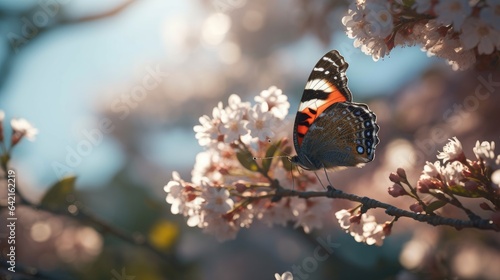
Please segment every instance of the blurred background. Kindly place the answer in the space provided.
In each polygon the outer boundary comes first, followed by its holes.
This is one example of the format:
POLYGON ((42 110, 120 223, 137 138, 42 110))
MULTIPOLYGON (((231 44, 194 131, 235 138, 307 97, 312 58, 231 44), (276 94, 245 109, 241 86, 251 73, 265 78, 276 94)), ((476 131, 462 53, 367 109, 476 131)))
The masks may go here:
MULTIPOLYGON (((427 278, 495 279, 500 273, 500 240, 496 234, 470 230, 459 231, 442 227, 438 228, 402 219, 380 248, 357 243, 340 229, 332 213, 324 218, 329 220, 327 228, 307 235, 291 226, 271 228, 258 224, 240 232, 236 240, 222 243, 196 229, 188 228, 183 218, 171 215, 163 189, 175 169, 188 180, 197 153, 201 151, 192 128, 203 114, 210 115, 213 107, 235 92, 248 102, 261 91, 274 85, 282 89, 291 103, 290 120, 294 117, 307 77, 319 58, 332 49, 338 49, 349 64, 347 73, 355 101, 368 103, 379 119, 381 140, 375 162, 362 169, 346 170, 331 175, 342 190, 383 200, 407 210, 410 202, 387 195, 388 175, 399 167, 404 168, 415 183, 426 161, 436 161, 435 155, 451 137, 456 136, 462 141, 467 156, 473 157, 472 148, 477 140, 499 141, 498 85, 488 87, 490 95, 475 96, 476 88, 486 80, 500 81, 499 71, 453 72, 443 60, 429 57, 417 47, 395 49, 389 56, 377 62, 354 47, 345 34, 341 21, 349 1, 303 0, 287 1, 237 0, 163 1, 159 0, 111 1, 52 0, 48 1, 0 1, 0 110, 5 110, 6 118, 23 117, 40 130, 35 142, 23 141, 13 152, 11 165, 17 170, 18 189, 31 202, 38 203, 51 186, 64 175, 77 174, 77 200, 100 219, 134 236, 147 239, 155 248, 169 256, 167 260, 140 246, 133 246, 103 229, 83 221, 23 207, 18 208, 17 259, 19 268, 27 273, 8 274, 2 261, 2 273, 11 279, 157 279, 272 279, 275 272, 281 273, 303 263, 318 245, 316 238, 329 238, 340 246, 310 274, 308 279, 412 279, 427 278), (39 274, 32 278, 33 267, 39 274)), ((354 205, 334 200, 335 211, 354 205)), ((463 217, 453 209, 443 208, 443 215, 463 217)), ((6 243, 1 239, 2 259, 6 254, 6 243)), ((379 222, 389 218, 380 213, 379 222)))

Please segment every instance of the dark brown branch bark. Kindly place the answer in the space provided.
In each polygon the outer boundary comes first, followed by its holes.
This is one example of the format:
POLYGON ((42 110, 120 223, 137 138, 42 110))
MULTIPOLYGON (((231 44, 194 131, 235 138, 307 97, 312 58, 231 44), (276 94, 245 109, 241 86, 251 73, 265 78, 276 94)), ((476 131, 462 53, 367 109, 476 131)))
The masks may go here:
POLYGON ((294 196, 302 198, 323 197, 343 199, 358 202, 363 204, 363 209, 366 210, 374 208, 380 208, 385 209, 385 213, 391 216, 398 217, 405 217, 413 219, 417 221, 424 222, 434 226, 445 225, 453 227, 457 229, 470 228, 474 228, 486 230, 500 231, 500 228, 489 220, 485 219, 463 220, 443 217, 438 215, 432 215, 416 213, 398 208, 389 204, 367 197, 358 196, 354 194, 346 193, 340 190, 329 187, 327 191, 321 192, 310 191, 304 192, 295 191, 295 190, 284 189, 280 187, 276 192, 276 197, 292 197, 294 196))

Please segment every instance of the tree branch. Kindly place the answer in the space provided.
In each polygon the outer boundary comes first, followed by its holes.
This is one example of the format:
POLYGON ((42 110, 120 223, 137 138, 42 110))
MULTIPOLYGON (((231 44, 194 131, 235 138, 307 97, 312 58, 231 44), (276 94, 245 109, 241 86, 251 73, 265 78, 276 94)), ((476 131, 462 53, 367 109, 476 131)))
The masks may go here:
POLYGON ((277 189, 276 194, 277 197, 298 197, 302 198, 323 197, 343 199, 362 203, 364 208, 369 209, 381 208, 385 209, 385 213, 391 216, 399 218, 400 217, 405 217, 413 219, 417 221, 425 222, 433 226, 444 225, 450 226, 457 229, 470 228, 474 228, 486 230, 500 231, 500 228, 489 220, 484 219, 466 220, 447 218, 437 215, 429 215, 416 213, 401 209, 386 203, 367 197, 361 197, 354 194, 346 193, 340 190, 331 188, 329 185, 328 190, 323 192, 311 191, 301 192, 293 190, 285 189, 281 187, 277 189))

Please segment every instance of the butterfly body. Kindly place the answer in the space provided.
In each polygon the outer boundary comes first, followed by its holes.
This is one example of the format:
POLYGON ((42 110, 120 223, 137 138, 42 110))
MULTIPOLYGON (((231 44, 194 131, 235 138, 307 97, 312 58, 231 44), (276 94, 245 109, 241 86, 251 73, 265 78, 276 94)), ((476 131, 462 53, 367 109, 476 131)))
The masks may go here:
POLYGON ((345 72, 348 66, 344 59, 335 49, 323 56, 313 69, 305 88, 294 124, 294 144, 297 155, 291 158, 292 162, 308 170, 329 169, 348 166, 360 166, 373 160, 376 146, 379 142, 378 133, 379 127, 376 123, 376 115, 364 104, 352 102, 352 95, 347 86, 347 78, 345 72))

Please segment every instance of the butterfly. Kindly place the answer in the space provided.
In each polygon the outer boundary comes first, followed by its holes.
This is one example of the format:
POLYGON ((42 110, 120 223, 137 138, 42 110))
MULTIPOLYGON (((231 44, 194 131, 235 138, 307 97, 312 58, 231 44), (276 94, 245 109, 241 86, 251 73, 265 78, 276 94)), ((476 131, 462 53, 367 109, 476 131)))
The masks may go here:
POLYGON ((347 85, 348 80, 346 74, 348 65, 338 51, 332 50, 322 57, 313 68, 305 87, 294 123, 293 141, 297 155, 290 158, 291 162, 307 170, 333 169, 343 167, 355 166, 359 167, 373 160, 375 155, 375 148, 379 141, 378 135, 379 127, 376 122, 376 115, 364 104, 352 102, 352 95, 347 85))

